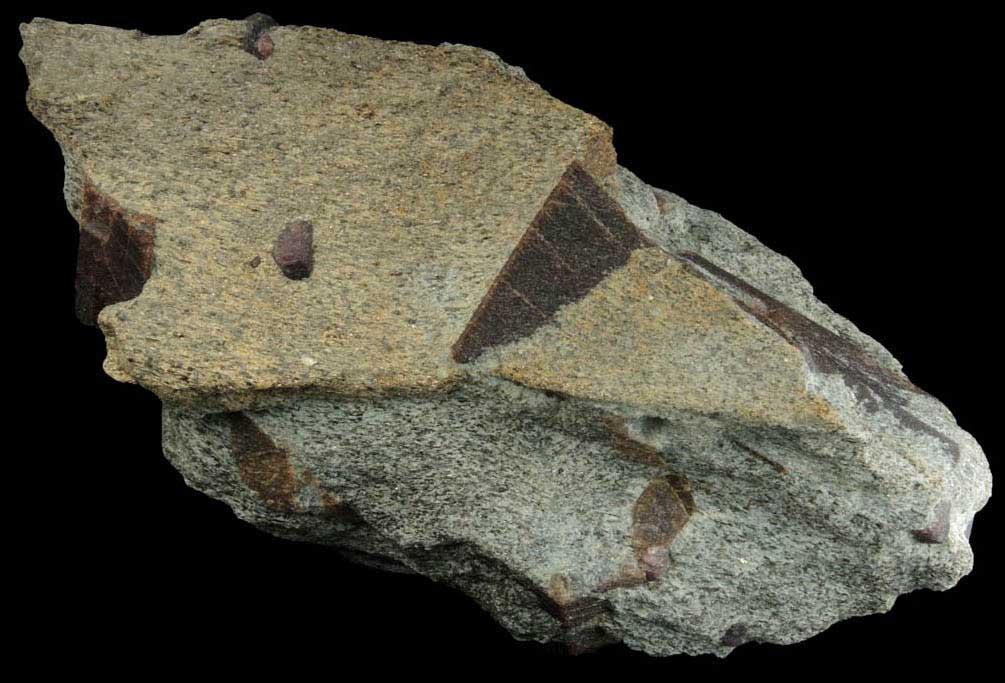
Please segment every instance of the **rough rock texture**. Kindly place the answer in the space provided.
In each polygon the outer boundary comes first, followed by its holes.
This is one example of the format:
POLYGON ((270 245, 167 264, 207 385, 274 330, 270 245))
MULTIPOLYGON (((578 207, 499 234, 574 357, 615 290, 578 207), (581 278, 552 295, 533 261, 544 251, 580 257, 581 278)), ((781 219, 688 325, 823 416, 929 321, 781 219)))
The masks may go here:
POLYGON ((101 311, 98 322, 108 341, 107 372, 119 380, 139 383, 166 399, 214 410, 269 404, 293 391, 345 395, 441 391, 455 385, 465 372, 449 358, 451 349, 515 244, 573 160, 601 180, 616 172, 610 128, 596 119, 548 96, 541 88, 500 68, 497 61, 475 50, 387 42, 320 29, 273 26, 268 31, 275 48, 266 60, 244 50, 246 35, 260 31, 262 22, 206 21, 182 36, 152 37, 129 31, 38 20, 24 26, 22 55, 30 77, 29 108, 54 134, 65 154, 67 203, 75 217, 107 198, 138 214, 156 217, 154 267, 140 295, 101 311), (255 255, 268 256, 280 228, 300 218, 313 223, 315 273, 293 285, 276 267, 245 267, 255 255))
POLYGON ((806 638, 845 617, 889 609, 897 595, 920 588, 948 589, 972 568, 969 525, 990 494, 990 472, 980 448, 939 402, 911 383, 887 351, 816 299, 795 265, 717 215, 697 208, 617 167, 607 126, 557 101, 490 52, 457 45, 426 46, 380 41, 325 29, 281 26, 258 14, 246 22, 208 20, 182 36, 152 37, 129 31, 36 20, 22 27, 30 109, 55 135, 65 155, 67 206, 81 226, 77 313, 102 327, 108 342, 107 372, 153 390, 164 402, 164 452, 192 486, 229 503, 239 517, 280 536, 337 546, 363 563, 435 577, 469 594, 519 638, 564 641, 575 651, 617 641, 653 654, 727 652, 746 641, 787 643, 806 638))

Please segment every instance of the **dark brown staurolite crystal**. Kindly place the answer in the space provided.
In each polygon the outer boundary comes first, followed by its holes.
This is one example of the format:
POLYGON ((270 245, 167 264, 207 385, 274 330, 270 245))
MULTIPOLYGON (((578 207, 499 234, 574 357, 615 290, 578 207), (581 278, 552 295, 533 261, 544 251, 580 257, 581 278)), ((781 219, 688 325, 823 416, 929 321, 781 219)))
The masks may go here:
POLYGON ((245 19, 246 29, 243 44, 244 50, 264 61, 272 54, 274 45, 271 35, 267 30, 276 26, 277 22, 271 17, 262 13, 256 13, 245 19))
POLYGON ((452 350, 454 359, 459 362, 471 362, 487 348, 505 344, 527 336, 550 319, 560 307, 581 298, 609 273, 627 263, 631 251, 651 244, 627 218, 619 206, 578 163, 572 163, 523 236, 452 350))
POLYGON ((281 232, 277 238, 273 250, 273 258, 285 276, 293 280, 303 279, 309 277, 313 269, 313 226, 310 222, 301 220, 290 223, 281 232))
POLYGON ((101 310, 106 306, 131 299, 139 295, 152 272, 154 239, 156 218, 127 211, 89 185, 85 189, 79 221, 81 225, 76 277, 76 311, 78 319, 85 324, 94 325, 101 310))

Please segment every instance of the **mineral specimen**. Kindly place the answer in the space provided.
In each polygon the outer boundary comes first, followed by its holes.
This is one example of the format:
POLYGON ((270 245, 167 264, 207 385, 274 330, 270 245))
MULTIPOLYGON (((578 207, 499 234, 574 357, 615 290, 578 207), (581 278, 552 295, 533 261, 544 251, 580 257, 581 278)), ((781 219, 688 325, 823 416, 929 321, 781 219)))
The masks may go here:
POLYGON ((942 404, 909 382, 889 352, 817 300, 795 266, 719 216, 646 184, 617 164, 607 125, 555 99, 490 52, 462 46, 387 42, 318 28, 282 26, 258 14, 247 21, 210 20, 177 37, 36 19, 22 26, 30 111, 52 131, 64 153, 66 206, 81 225, 77 315, 106 334, 108 374, 151 390, 164 401, 163 451, 190 485, 230 504, 239 517, 280 536, 333 545, 367 564, 434 577, 469 594, 519 638, 562 641, 577 649, 618 641, 653 654, 727 652, 747 641, 793 643, 847 617, 889 609, 897 595, 918 588, 948 589, 972 568, 969 525, 990 494, 990 472, 981 450, 942 404))

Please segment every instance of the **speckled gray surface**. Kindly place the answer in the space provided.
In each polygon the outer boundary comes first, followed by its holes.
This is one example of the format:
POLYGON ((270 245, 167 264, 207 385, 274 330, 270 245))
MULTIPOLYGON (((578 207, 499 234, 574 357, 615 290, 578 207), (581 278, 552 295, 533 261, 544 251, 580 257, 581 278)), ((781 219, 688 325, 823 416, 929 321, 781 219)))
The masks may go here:
POLYGON ((887 351, 817 299, 796 266, 732 224, 616 167, 607 126, 555 100, 495 55, 475 48, 387 42, 310 27, 269 26, 266 55, 249 53, 245 23, 209 20, 182 36, 152 37, 115 29, 38 20, 23 26, 30 109, 53 131, 65 155, 67 206, 93 242, 85 253, 105 260, 85 285, 129 262, 143 287, 97 287, 86 300, 110 342, 106 369, 117 378, 142 384, 164 400, 163 451, 191 486, 228 503, 239 517, 279 536, 337 546, 361 563, 430 576, 469 594, 518 638, 564 641, 575 651, 617 641, 652 654, 726 653, 746 641, 794 643, 847 617, 885 610, 905 591, 950 588, 973 567, 968 528, 992 492, 984 453, 941 403, 913 385, 887 351), (492 348, 470 363, 452 361, 449 351, 563 173, 577 161, 618 204, 591 208, 600 234, 612 211, 632 222, 645 238, 585 293, 519 340, 492 348), (314 225, 314 270, 298 281, 284 277, 269 254, 282 227, 302 219, 314 225))

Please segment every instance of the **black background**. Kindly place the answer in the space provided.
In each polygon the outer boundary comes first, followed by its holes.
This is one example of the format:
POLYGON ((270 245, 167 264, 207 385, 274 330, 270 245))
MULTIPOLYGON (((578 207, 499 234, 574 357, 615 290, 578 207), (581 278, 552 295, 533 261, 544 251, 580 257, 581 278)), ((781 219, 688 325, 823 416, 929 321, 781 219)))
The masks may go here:
MULTIPOLYGON (((647 181, 727 217, 797 263, 821 299, 892 350, 914 382, 941 399, 983 446, 997 469, 997 401, 990 391, 1000 378, 998 213, 989 207, 1000 196, 1000 112, 992 108, 1001 73, 994 74, 988 18, 979 16, 722 13, 701 17, 674 8, 585 10, 585 2, 560 11, 516 4, 404 11, 386 7, 302 11, 284 3, 237 6, 134 6, 131 10, 76 9, 35 2, 16 21, 38 16, 139 29, 149 33, 181 33, 205 18, 267 12, 284 24, 312 24, 389 39, 473 44, 494 51, 557 97, 612 124, 620 162, 647 181)), ((25 640, 80 662, 108 663, 138 653, 148 664, 205 652, 238 662, 420 663, 560 656, 553 647, 516 642, 466 598, 421 578, 386 575, 350 564, 328 549, 280 541, 237 521, 225 506, 188 489, 159 452, 159 402, 142 389, 114 383, 100 371, 105 349, 99 331, 79 325, 72 314, 77 225, 63 205, 61 156, 53 138, 23 107, 26 77, 13 52, 21 47, 14 20, 6 24, 13 77, 7 147, 7 245, 9 376, 16 376, 15 441, 8 442, 8 501, 18 576, 8 598, 31 606, 15 614, 25 640)), ((610 658, 633 659, 667 675, 764 669, 879 665, 923 669, 959 658, 973 666, 994 653, 998 629, 984 619, 996 606, 993 502, 974 524, 975 570, 950 592, 903 595, 889 614, 852 619, 793 647, 748 644, 723 661, 708 657, 650 661, 620 645, 578 658, 569 667, 610 658)))

